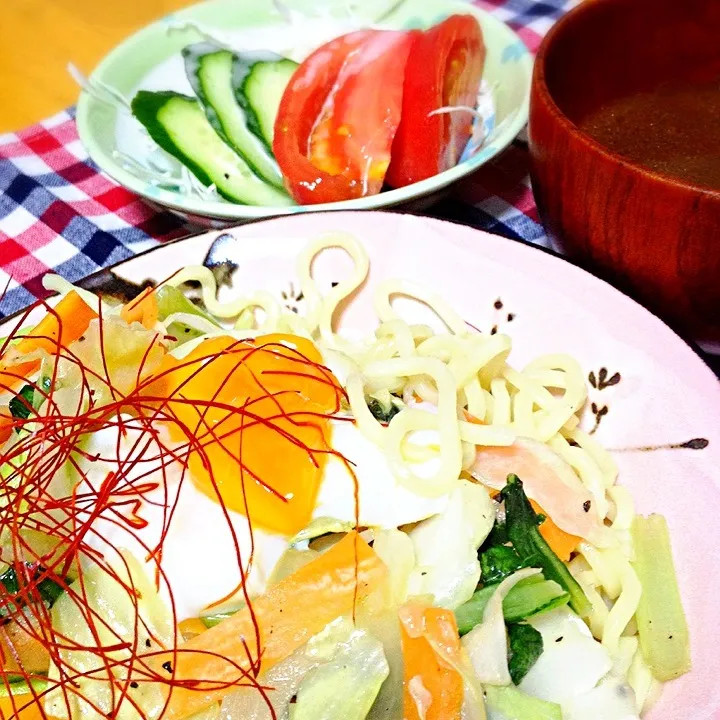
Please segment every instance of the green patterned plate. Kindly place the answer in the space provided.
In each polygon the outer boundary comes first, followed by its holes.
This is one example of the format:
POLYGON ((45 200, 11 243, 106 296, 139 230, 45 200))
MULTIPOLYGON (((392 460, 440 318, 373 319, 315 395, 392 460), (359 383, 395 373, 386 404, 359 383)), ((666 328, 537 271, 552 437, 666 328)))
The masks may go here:
MULTIPOLYGON (((138 88, 189 90, 179 54, 184 45, 203 39, 202 31, 248 49, 267 48, 299 58, 325 41, 361 26, 378 23, 389 28, 429 27, 453 12, 473 13, 480 20, 488 51, 484 81, 485 93, 484 140, 455 167, 411 186, 360 199, 329 204, 278 208, 240 205, 178 189, 152 178, 132 163, 151 155, 151 144, 123 104, 103 100, 102 93, 83 91, 78 104, 77 120, 80 137, 92 159, 117 182, 154 203, 196 221, 213 224, 217 221, 243 221, 290 213, 326 210, 368 209, 426 204, 443 189, 481 166, 506 148, 527 122, 532 56, 512 29, 468 3, 449 0, 366 0, 348 12, 348 3, 336 0, 320 3, 309 0, 289 0, 287 6, 274 0, 209 0, 162 19, 136 33, 110 53, 90 76, 91 85, 109 87, 130 99, 138 88)), ((152 153, 171 169, 174 165, 161 153, 152 153)))

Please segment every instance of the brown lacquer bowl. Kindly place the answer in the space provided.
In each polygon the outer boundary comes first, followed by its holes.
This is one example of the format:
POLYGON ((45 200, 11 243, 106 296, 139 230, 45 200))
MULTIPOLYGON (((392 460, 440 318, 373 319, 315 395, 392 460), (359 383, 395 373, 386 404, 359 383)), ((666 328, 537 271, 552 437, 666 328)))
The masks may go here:
MULTIPOLYGON (((676 172, 648 168, 648 164, 630 158, 634 152, 648 152, 647 127, 617 120, 614 111, 609 116, 612 131, 630 153, 622 155, 588 135, 588 119, 629 97, 648 97, 681 83, 715 83, 720 95, 720 0, 587 0, 553 26, 539 50, 534 71, 529 128, 533 186, 541 216, 557 248, 625 290, 707 346, 720 349, 720 155, 716 167, 701 150, 699 160, 706 165, 702 179, 678 179, 676 172)), ((673 142, 681 156, 687 138, 702 139, 720 124, 720 96, 715 110, 703 99, 708 114, 688 111, 687 120, 671 133, 661 117, 663 151, 673 142)), ((646 126, 658 108, 648 107, 648 115, 639 114, 646 126)))

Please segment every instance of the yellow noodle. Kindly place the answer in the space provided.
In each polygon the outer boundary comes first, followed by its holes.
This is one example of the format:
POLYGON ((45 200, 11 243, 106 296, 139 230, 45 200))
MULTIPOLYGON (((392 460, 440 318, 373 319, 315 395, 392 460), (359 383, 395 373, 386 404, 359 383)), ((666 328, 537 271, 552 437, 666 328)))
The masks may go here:
POLYGON ((612 655, 617 654, 620 638, 628 624, 633 617, 637 609, 642 591, 641 585, 634 570, 628 561, 623 560, 619 564, 619 575, 621 587, 621 591, 615 603, 610 609, 603 630, 602 643, 612 655))
POLYGON ((583 540, 578 546, 579 553, 585 558, 606 594, 611 600, 615 600, 620 594, 622 588, 620 576, 617 563, 622 559, 617 556, 617 551, 613 549, 605 551, 598 548, 583 540))
POLYGON ((493 401, 492 424, 509 425, 511 422, 511 400, 505 380, 501 378, 494 378, 491 383, 491 390, 493 401))
POLYGON ((575 359, 565 354, 543 355, 518 371, 507 364, 512 339, 502 334, 488 335, 472 332, 461 316, 440 296, 405 280, 383 280, 374 287, 373 303, 380 324, 366 341, 352 341, 337 334, 335 327, 344 302, 364 284, 369 271, 369 258, 359 242, 350 235, 335 233, 316 238, 298 257, 298 274, 305 301, 302 315, 289 312, 267 294, 259 293, 220 303, 214 276, 205 268, 188 268, 170 281, 174 285, 190 280, 198 281, 207 310, 218 318, 233 320, 237 327, 232 336, 247 337, 254 332, 294 332, 315 339, 328 363, 343 376, 350 407, 360 433, 384 450, 397 481, 426 496, 439 496, 449 491, 462 472, 472 466, 476 445, 498 446, 511 444, 518 434, 547 443, 570 467, 592 497, 598 513, 610 523, 616 543, 602 550, 583 541, 569 566, 591 603, 592 611, 586 619, 594 636, 611 652, 617 672, 627 677, 641 707, 646 706, 656 687, 639 651, 634 616, 640 596, 640 585, 630 563, 634 554, 629 530, 635 511, 628 489, 615 486, 618 473, 616 462, 594 437, 579 428, 580 416, 588 397, 584 371, 575 359), (331 246, 348 253, 354 266, 345 279, 323 295, 313 277, 313 264, 318 255, 331 246), (446 328, 436 333, 429 325, 408 323, 393 307, 393 300, 401 296, 426 306, 446 328), (400 410, 386 427, 374 418, 367 405, 367 395, 395 393, 400 410), (465 410, 484 424, 467 422, 465 410))

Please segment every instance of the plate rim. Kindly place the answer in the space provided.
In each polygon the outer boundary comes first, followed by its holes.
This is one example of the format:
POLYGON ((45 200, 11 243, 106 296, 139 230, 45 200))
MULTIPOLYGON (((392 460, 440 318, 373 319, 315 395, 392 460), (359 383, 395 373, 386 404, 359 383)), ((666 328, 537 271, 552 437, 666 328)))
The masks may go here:
MULTIPOLYGON (((526 88, 515 115, 491 145, 459 164, 431 177, 404 187, 387 191, 370 196, 337 202, 312 205, 295 205, 282 207, 243 205, 179 195, 175 200, 170 192, 157 194, 148 191, 150 185, 123 168, 98 145, 90 128, 90 115, 93 99, 86 91, 81 90, 77 104, 76 121, 79 138, 90 159, 105 173, 117 183, 148 201, 176 212, 191 214, 200 217, 226 221, 257 220, 313 212, 365 210, 376 210, 418 200, 443 189, 474 172, 504 151, 528 124, 530 96, 534 57, 522 39, 515 30, 488 11, 466 0, 457 0, 457 5, 466 5, 471 14, 479 17, 526 50, 516 60, 524 77, 526 88)), ((163 23, 166 19, 161 17, 134 32, 108 52, 92 71, 89 78, 94 80, 119 59, 143 34, 163 23)), ((179 11, 176 15, 190 11, 205 3, 201 0, 179 11)))
MULTIPOLYGON (((461 227, 480 235, 487 235, 503 243, 518 244, 529 250, 535 250, 557 261, 566 264, 628 300, 666 328, 691 350, 707 371, 720 383, 720 373, 714 370, 706 360, 700 346, 690 337, 665 319, 659 316, 631 295, 584 267, 576 260, 563 255, 551 248, 543 246, 521 238, 508 238, 456 220, 435 217, 397 210, 373 210, 365 211, 351 210, 325 211, 319 214, 326 215, 342 214, 346 215, 367 214, 383 216, 407 215, 435 224, 461 227)), ((209 234, 231 233, 237 229, 247 230, 249 227, 287 218, 279 217, 270 217, 250 223, 241 223, 220 229, 202 229, 180 237, 160 242, 160 244, 146 248, 132 255, 82 277, 72 283, 82 288, 83 284, 103 276, 116 268, 131 262, 142 256, 209 234)), ((0 327, 45 301, 39 300, 0 319, 0 327)), ((51 269, 43 274, 56 274, 51 269)))
MULTIPOLYGON (((689 369, 699 375, 700 386, 710 388, 712 382, 711 378, 715 379, 712 398, 720 391, 720 385, 712 370, 694 348, 667 323, 623 291, 552 250, 535 245, 527 241, 515 241, 500 235, 492 234, 469 225, 442 219, 405 213, 372 212, 368 213, 347 212, 336 218, 342 221, 349 221, 360 216, 365 216, 365 222, 382 223, 384 219, 402 220, 404 215, 440 234, 436 241, 438 245, 447 239, 449 244, 455 242, 450 238, 444 238, 445 234, 473 234, 479 242, 470 248, 464 244, 462 248, 467 252, 475 251, 480 259, 487 254, 496 255, 498 249, 510 251, 510 260, 514 251, 527 256, 526 249, 542 251, 548 262, 556 266, 559 271, 574 274, 573 283, 587 284, 613 294, 617 303, 630 301, 634 313, 640 311, 637 322, 653 326, 648 329, 655 333, 671 332, 681 343, 675 342, 676 352, 680 359, 687 358, 689 369), (695 360, 690 363, 693 354, 701 361, 699 366, 695 360), (484 240, 491 240, 495 245, 481 244, 484 240), (552 261, 558 259, 565 262, 559 266, 552 261), (701 376, 701 365, 706 365, 701 376)), ((199 232, 146 249, 109 267, 86 276, 92 278, 124 265, 129 266, 135 260, 166 249, 172 254, 183 243, 199 240, 195 249, 205 253, 218 236, 229 231, 222 229, 199 232)), ((241 235, 235 237, 240 250, 253 242, 254 223, 250 225, 240 225, 230 230, 238 230, 241 235)), ((543 288, 549 283, 543 276, 542 267, 538 268, 537 264, 531 263, 524 270, 536 278, 543 288)), ((289 223, 302 227, 301 223, 310 223, 313 216, 308 216, 303 220, 288 220, 284 218, 269 219, 263 223, 289 223)), ((330 222, 330 217, 338 214, 325 213, 324 222, 330 222)), ((714 472, 712 477, 715 489, 720 489, 714 472)), ((689 594, 683 596, 687 613, 689 594)), ((694 665, 693 674, 698 674, 700 666, 694 665)), ((265 252, 272 253, 272 245, 268 244, 265 252)), ((720 695, 711 701, 716 704, 720 699, 720 695)), ((531 252, 530 257, 544 257, 531 252)), ((658 506, 657 511, 664 512, 664 508, 658 506)), ((691 703, 686 710, 694 710, 691 703)), ((674 540, 674 553, 678 553, 674 540)), ((706 715, 696 715, 698 720, 706 715)), ((304 238, 308 234, 299 232, 304 238)), ((670 366, 665 369, 674 372, 670 366)), ((648 347, 644 342, 640 347, 648 347)), ((675 717, 672 713, 666 717, 675 717)))

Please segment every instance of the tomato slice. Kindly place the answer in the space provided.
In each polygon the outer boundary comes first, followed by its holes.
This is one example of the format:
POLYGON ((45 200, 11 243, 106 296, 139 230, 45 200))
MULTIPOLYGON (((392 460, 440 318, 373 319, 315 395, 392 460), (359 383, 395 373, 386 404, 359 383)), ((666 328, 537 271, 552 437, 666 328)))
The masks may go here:
POLYGON ((390 159, 390 152, 401 114, 405 64, 411 48, 420 32, 362 30, 334 39, 311 54, 295 72, 283 95, 276 120, 273 150, 290 193, 297 202, 304 204, 340 201, 378 193, 382 187, 390 159))
POLYGON ((426 32, 413 44, 406 66, 401 123, 396 133, 392 148, 392 160, 385 180, 391 187, 402 187, 427 178, 456 165, 471 135, 473 116, 469 113, 460 111, 431 115, 432 111, 449 106, 465 105, 475 108, 485 62, 486 51, 479 22, 472 15, 454 15, 426 32))

